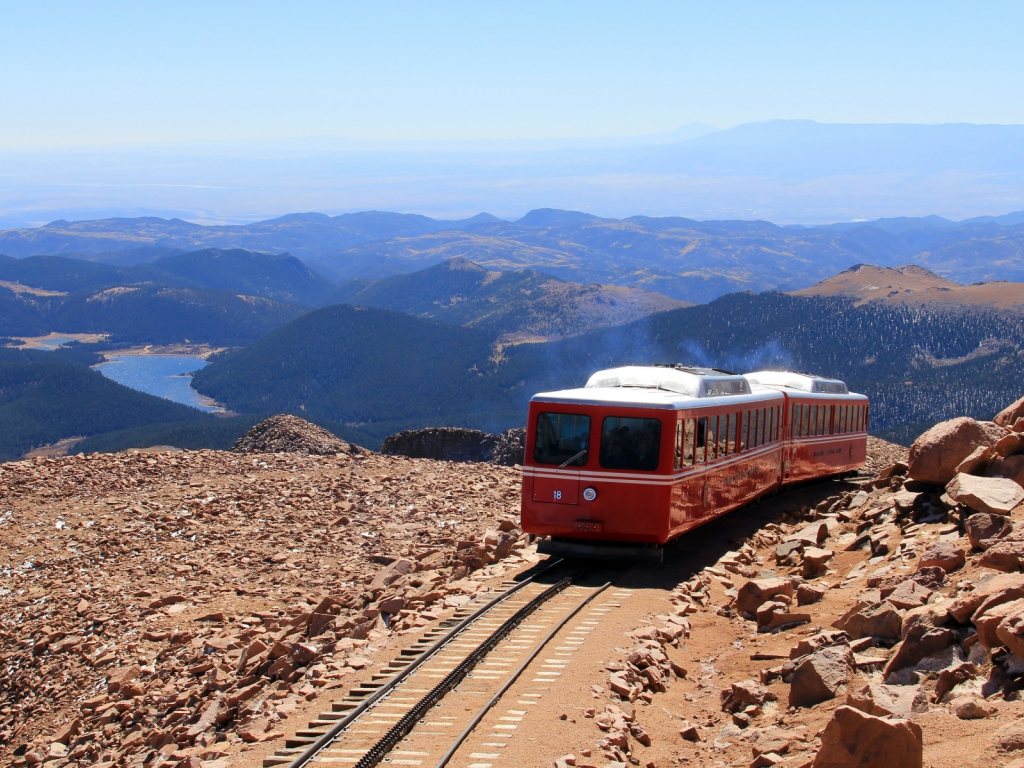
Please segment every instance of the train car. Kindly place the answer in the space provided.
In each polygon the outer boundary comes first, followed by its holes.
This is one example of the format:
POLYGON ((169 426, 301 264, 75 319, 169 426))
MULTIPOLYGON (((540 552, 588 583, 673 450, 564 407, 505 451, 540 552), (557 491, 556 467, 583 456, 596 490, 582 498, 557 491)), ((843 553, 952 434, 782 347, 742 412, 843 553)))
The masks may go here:
POLYGON ((865 463, 869 408, 868 397, 850 392, 845 383, 837 379, 792 372, 759 371, 745 375, 755 391, 763 387, 781 391, 786 397, 784 426, 786 447, 782 470, 783 485, 856 470, 865 463))
MULTIPOLYGON (((857 435, 835 436, 836 444, 817 449, 809 436, 794 456, 788 418, 802 414, 805 404, 821 405, 823 392, 795 388, 765 375, 755 382, 741 375, 715 369, 678 366, 631 366, 596 372, 583 388, 534 395, 529 406, 521 502, 523 531, 544 537, 539 543, 540 552, 573 556, 661 560, 664 544, 789 482, 797 482, 820 465, 826 475, 851 467, 829 451, 857 435)), ((834 397, 858 398, 862 396, 836 393, 834 397)))

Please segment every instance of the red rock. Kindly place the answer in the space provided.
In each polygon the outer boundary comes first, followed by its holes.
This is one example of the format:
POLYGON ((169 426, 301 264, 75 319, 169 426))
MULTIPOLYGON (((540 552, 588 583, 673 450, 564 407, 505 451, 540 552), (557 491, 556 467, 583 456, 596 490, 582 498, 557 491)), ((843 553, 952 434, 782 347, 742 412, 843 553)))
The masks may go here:
POLYGON ((961 417, 937 424, 916 439, 909 450, 908 473, 912 479, 945 486, 955 476, 957 466, 979 447, 990 447, 1006 434, 1006 429, 990 422, 980 422, 967 417, 961 417))
POLYGON ((920 557, 917 568, 940 567, 947 573, 954 571, 963 566, 966 561, 966 556, 963 550, 951 542, 947 541, 939 541, 929 546, 920 557))
POLYGON ((890 721, 870 715, 848 706, 842 706, 836 711, 821 734, 821 745, 812 764, 812 768, 923 768, 923 740, 920 726, 909 720, 890 721))
POLYGON ((116 670, 109 675, 107 683, 107 687, 108 693, 117 692, 123 684, 135 679, 141 671, 137 665, 132 665, 116 670))
POLYGON ((897 647, 883 670, 883 678, 894 672, 915 665, 923 659, 939 652, 951 646, 956 640, 956 634, 949 629, 928 627, 924 625, 919 625, 912 628, 897 647))
POLYGON ((983 446, 976 449, 956 466, 956 473, 975 474, 983 474, 993 454, 993 449, 988 446, 983 446))
POLYGON ((406 558, 399 558, 387 566, 377 573, 369 586, 370 590, 382 589, 388 586, 398 579, 402 576, 415 572, 417 565, 416 561, 406 558))
POLYGON ((1023 397, 1001 411, 994 417, 993 422, 998 425, 1008 428, 1012 426, 1017 420, 1024 417, 1024 397, 1023 397))
POLYGON ((955 502, 964 504, 975 511, 1006 515, 1024 500, 1024 489, 1014 481, 995 477, 980 477, 960 473, 956 475, 946 486, 946 494, 955 502))
POLYGON ((1016 540, 999 540, 998 542, 988 547, 983 553, 978 561, 979 566, 1009 573, 1021 571, 1024 566, 1024 541, 1016 540))
POLYGON ((1004 516, 984 512, 970 515, 965 522, 965 530, 973 549, 986 549, 993 544, 996 539, 1003 538, 1011 531, 1011 527, 1004 516))
POLYGON ((796 594, 798 606, 802 606, 812 604, 821 601, 829 588, 821 585, 804 583, 797 586, 796 594))
POLYGON ((867 637, 873 637, 892 640, 900 639, 902 623, 902 616, 894 606, 886 601, 879 603, 859 603, 836 621, 833 626, 848 633, 851 638, 856 639, 867 637))
POLYGON ((928 693, 921 685, 901 686, 894 686, 874 684, 867 684, 855 690, 848 691, 846 704, 868 714, 880 717, 895 715, 906 716, 927 712, 929 704, 928 693))
POLYGON ((1024 610, 1024 599, 1017 599, 993 605, 983 606, 972 616, 971 620, 977 629, 978 641, 984 647, 988 649, 998 647, 1003 644, 998 635, 998 627, 1005 618, 1018 612, 1024 610))
POLYGON ((834 698, 840 686, 848 680, 852 656, 849 646, 828 646, 817 651, 801 660, 792 675, 789 702, 791 707, 810 707, 821 702, 834 698))
POLYGON ((993 454, 1004 458, 1019 454, 1024 450, 1024 435, 1012 432, 1003 437, 993 446, 992 450, 993 454))
POLYGON ((749 581, 740 588, 736 600, 736 607, 737 611, 751 615, 755 615, 760 606, 771 599, 783 596, 788 600, 792 599, 794 592, 794 583, 792 579, 786 578, 771 578, 773 579, 755 580, 749 581))

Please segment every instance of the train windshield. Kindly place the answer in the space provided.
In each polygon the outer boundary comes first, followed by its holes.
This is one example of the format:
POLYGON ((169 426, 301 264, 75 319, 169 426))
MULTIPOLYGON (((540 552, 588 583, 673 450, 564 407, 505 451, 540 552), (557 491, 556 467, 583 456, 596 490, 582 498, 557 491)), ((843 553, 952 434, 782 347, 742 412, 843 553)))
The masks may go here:
POLYGON ((657 419, 625 417, 608 417, 603 420, 600 453, 600 463, 603 468, 650 471, 658 469, 661 429, 661 422, 657 419))
POLYGON ((585 415, 548 412, 543 412, 538 415, 534 449, 534 461, 540 464, 553 464, 561 466, 583 466, 587 463, 590 429, 590 417, 585 415))

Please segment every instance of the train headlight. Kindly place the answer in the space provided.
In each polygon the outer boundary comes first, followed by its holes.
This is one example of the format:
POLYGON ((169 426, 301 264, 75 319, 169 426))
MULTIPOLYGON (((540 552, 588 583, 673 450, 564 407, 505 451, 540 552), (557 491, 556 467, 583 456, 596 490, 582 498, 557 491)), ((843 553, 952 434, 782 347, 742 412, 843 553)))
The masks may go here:
POLYGON ((592 487, 587 487, 583 492, 583 497, 586 501, 591 502, 595 500, 597 495, 597 491, 592 487))

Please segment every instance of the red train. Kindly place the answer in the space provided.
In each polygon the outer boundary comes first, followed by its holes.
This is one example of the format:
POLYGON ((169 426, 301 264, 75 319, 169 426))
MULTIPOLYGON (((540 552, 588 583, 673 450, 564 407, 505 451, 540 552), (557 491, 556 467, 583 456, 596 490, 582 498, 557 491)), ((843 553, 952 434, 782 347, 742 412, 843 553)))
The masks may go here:
POLYGON ((743 376, 715 369, 675 366, 627 366, 595 373, 583 388, 537 394, 530 402, 525 450, 521 513, 523 531, 545 537, 539 543, 540 552, 573 556, 660 560, 665 543, 784 485, 855 470, 865 463, 869 400, 863 395, 850 393, 842 381, 800 373, 761 371, 743 376))

